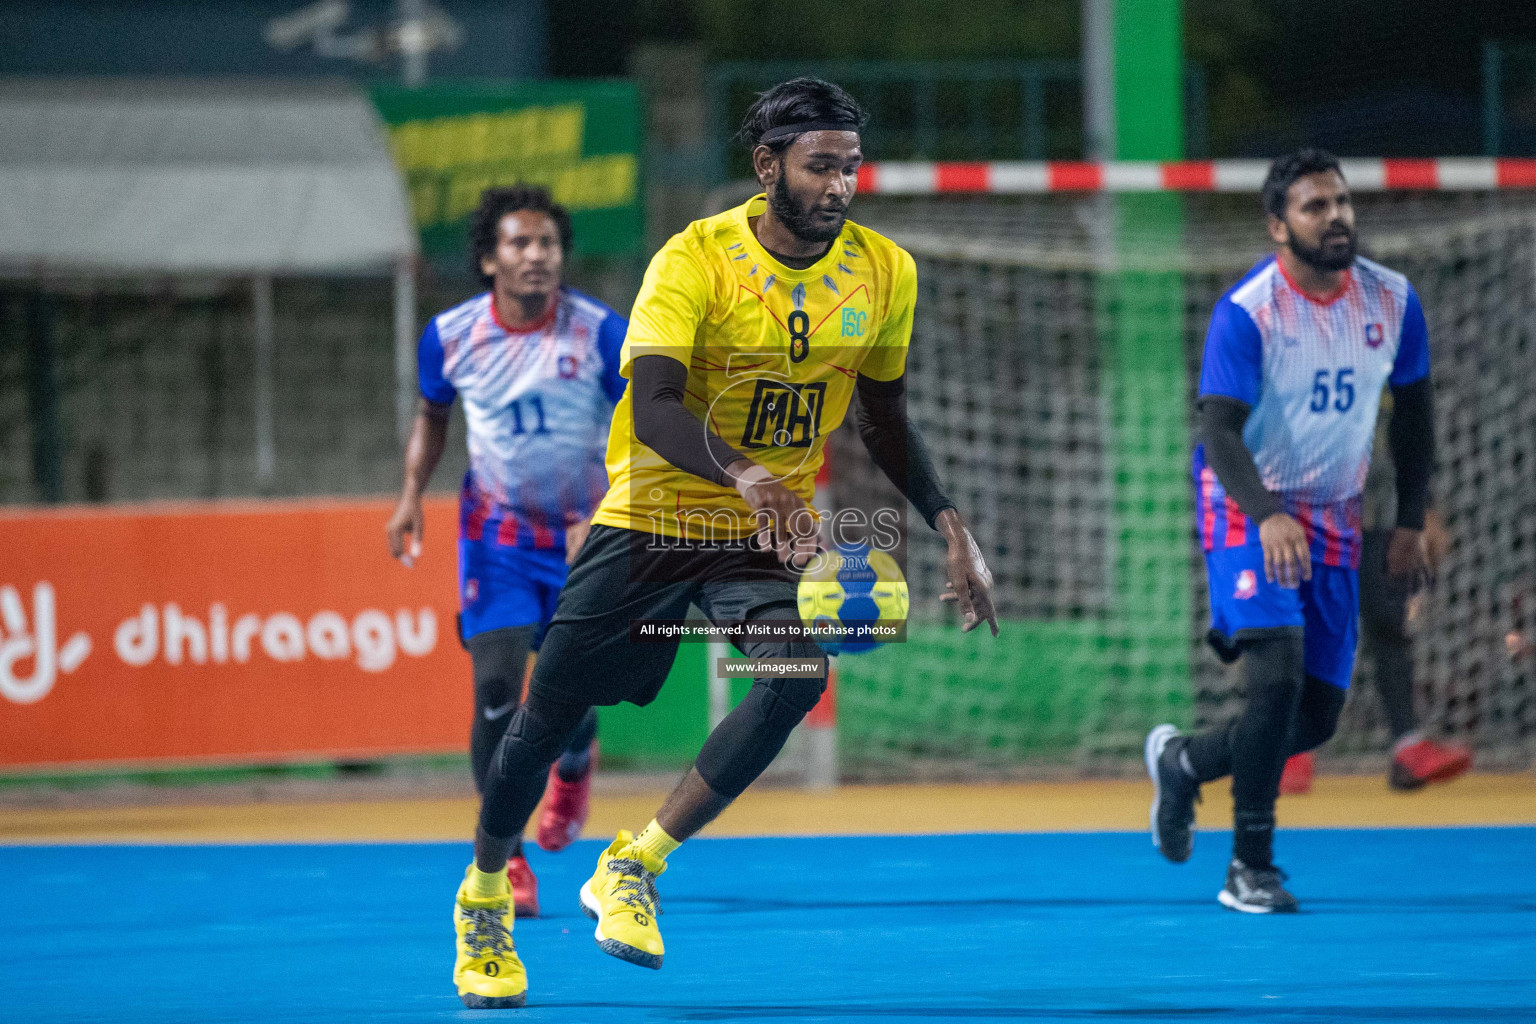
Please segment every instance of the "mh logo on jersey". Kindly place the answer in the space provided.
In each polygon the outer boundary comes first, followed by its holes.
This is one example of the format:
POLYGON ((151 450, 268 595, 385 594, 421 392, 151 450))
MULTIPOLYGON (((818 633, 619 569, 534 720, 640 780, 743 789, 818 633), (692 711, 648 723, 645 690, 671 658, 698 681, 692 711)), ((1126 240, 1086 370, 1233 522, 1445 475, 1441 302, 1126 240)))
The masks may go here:
POLYGON ((1256 573, 1250 569, 1244 569, 1238 574, 1234 595, 1235 599, 1244 600, 1253 598, 1258 593, 1256 573))
POLYGON ((1365 325, 1365 339, 1368 346, 1372 348, 1378 348, 1383 344, 1385 336, 1383 324, 1376 322, 1372 322, 1365 325))
POLYGON ((819 435, 826 386, 824 382, 799 384, 767 379, 757 379, 741 442, 745 448, 758 449, 767 447, 808 448, 819 435))

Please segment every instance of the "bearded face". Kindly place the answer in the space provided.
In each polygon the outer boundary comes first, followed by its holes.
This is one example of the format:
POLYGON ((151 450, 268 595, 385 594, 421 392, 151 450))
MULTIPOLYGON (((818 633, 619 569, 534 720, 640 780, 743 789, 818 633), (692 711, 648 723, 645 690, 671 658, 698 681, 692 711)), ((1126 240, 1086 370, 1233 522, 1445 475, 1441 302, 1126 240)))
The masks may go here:
POLYGON ((1287 247, 1300 262, 1322 273, 1340 272, 1352 265, 1358 250, 1354 208, 1346 183, 1337 172, 1329 170, 1303 175, 1289 187, 1283 217, 1271 217, 1271 233, 1276 242, 1287 247))
POLYGON ((1326 228, 1314 244, 1310 244, 1305 237, 1287 222, 1290 237, 1289 246, 1291 250, 1300 261, 1317 270, 1325 272, 1333 272, 1346 269, 1354 263, 1358 249, 1358 240, 1353 226, 1340 220, 1336 220, 1326 228))
POLYGON ((838 236, 846 219, 847 202, 826 196, 819 182, 813 182, 810 188, 795 189, 790 182, 791 174, 787 166, 767 194, 767 200, 774 214, 793 235, 806 242, 822 244, 830 242, 838 236))

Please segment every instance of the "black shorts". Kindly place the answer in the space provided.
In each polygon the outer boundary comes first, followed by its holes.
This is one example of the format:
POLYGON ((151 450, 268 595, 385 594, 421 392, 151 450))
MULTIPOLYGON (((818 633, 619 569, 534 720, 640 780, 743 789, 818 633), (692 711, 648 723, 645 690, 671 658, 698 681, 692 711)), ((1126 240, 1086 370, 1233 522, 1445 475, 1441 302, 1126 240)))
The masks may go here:
MULTIPOLYGON (((672 665, 680 640, 632 642, 630 628, 633 621, 686 619, 689 606, 696 603, 710 620, 720 625, 775 618, 799 620, 797 602, 798 574, 753 544, 731 546, 686 542, 687 547, 665 549, 653 534, 595 524, 584 543, 561 592, 530 682, 530 692, 557 702, 605 706, 627 701, 642 706, 655 699, 672 665)), ((751 657, 822 655, 810 641, 763 641, 737 647, 751 657)))

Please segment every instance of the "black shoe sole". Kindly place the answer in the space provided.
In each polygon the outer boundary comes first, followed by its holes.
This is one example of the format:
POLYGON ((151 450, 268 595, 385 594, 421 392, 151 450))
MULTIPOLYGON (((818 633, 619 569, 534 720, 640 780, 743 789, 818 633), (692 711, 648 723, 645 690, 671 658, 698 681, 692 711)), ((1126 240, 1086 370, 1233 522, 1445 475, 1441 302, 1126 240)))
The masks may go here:
POLYGON ((639 966, 659 970, 662 966, 664 956, 647 953, 614 939, 598 939, 597 944, 602 951, 614 957, 639 966))
POLYGON ((461 1000, 466 1007, 472 1009, 504 1009, 521 1008, 526 1004, 526 993, 514 996, 502 997, 489 997, 469 993, 460 995, 461 1000))
MULTIPOLYGON (((604 938, 594 935, 595 941, 602 951, 614 957, 636 965, 658 970, 662 967, 663 955, 651 954, 611 938, 604 938)), ((587 888, 584 884, 579 902, 583 914, 593 921, 599 920, 599 913, 587 904, 587 888)))

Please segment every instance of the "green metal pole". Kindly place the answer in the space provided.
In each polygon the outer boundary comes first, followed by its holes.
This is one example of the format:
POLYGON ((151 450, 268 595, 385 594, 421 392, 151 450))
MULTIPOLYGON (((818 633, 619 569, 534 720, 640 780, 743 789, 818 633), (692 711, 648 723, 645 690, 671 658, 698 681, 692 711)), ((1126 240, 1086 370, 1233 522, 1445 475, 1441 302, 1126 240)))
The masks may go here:
POLYGON ((1114 94, 1116 157, 1122 160, 1182 160, 1183 146, 1182 19, 1181 0, 1114 0, 1114 94))
MULTIPOLYGON (((1100 279, 1100 323, 1105 325, 1108 400, 1118 548, 1114 568, 1119 647, 1125 687, 1107 710, 1118 724, 1188 719, 1191 706, 1190 664, 1191 610, 1189 533, 1191 509, 1185 342, 1185 283, 1181 271, 1148 265, 1147 254, 1168 253, 1174 266, 1182 245, 1183 198, 1176 193, 1122 194, 1109 203, 1114 250, 1122 265, 1100 279)), ((1114 155, 1119 160, 1180 160, 1184 155, 1183 65, 1181 0, 1108 0, 1113 3, 1113 97, 1114 155)))

